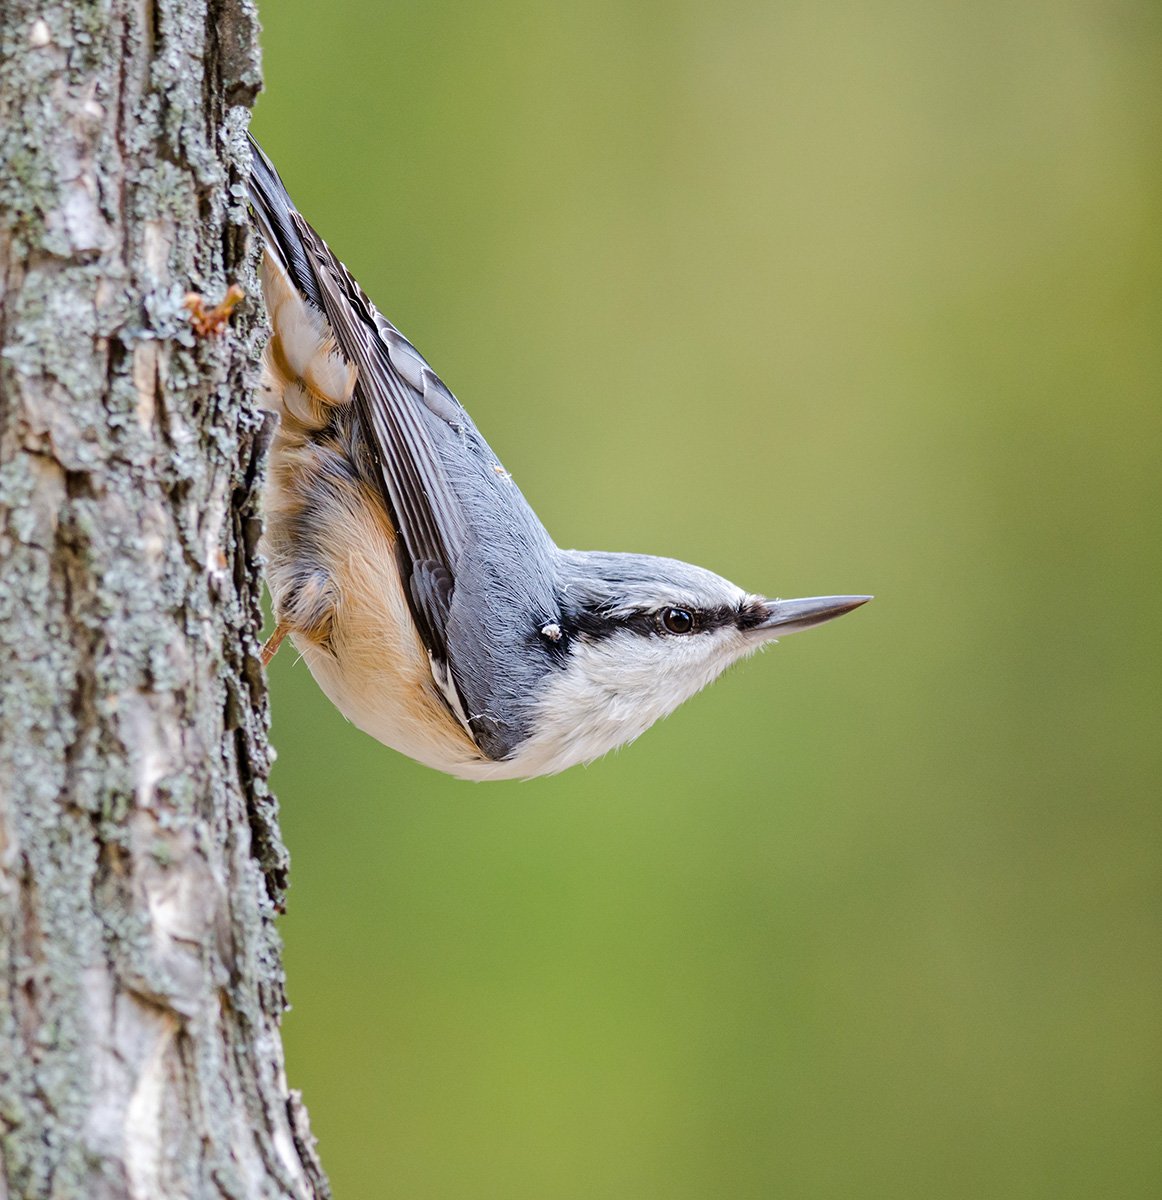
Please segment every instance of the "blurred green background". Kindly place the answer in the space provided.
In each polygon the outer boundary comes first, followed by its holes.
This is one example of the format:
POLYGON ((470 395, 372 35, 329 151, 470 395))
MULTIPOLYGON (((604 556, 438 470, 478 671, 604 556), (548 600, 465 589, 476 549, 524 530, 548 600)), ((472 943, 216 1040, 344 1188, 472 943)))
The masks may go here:
POLYGON ((292 1010, 285 1024, 291 1083, 303 1090, 338 1200, 842 1197, 1152 1197, 1162 1194, 1162 875, 1159 646, 1162 267, 1162 9, 1155 3, 442 4, 263 0, 266 91, 254 125, 301 207, 467 405, 560 544, 674 554, 776 595, 873 591, 874 605, 742 665, 632 747, 589 768, 529 784, 464 784, 422 769, 346 726, 289 651, 272 671, 277 788, 294 865, 290 910, 283 923, 292 1010))

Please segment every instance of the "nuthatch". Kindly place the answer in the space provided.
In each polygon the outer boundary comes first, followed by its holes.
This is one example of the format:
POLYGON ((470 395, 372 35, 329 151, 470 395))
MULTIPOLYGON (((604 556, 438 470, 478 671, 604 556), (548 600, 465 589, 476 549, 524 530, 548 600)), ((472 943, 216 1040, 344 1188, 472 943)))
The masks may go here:
POLYGON ((348 719, 381 742, 430 766, 469 780, 533 777, 591 760, 636 737, 719 675, 730 664, 782 635, 823 623, 866 603, 866 595, 771 601, 749 593, 707 570, 663 557, 559 549, 465 411, 412 344, 373 305, 352 276, 295 208, 270 161, 254 141, 250 200, 266 248, 259 271, 273 332, 264 352, 263 399, 282 418, 272 446, 263 549, 278 624, 264 661, 288 632, 320 686, 348 719))

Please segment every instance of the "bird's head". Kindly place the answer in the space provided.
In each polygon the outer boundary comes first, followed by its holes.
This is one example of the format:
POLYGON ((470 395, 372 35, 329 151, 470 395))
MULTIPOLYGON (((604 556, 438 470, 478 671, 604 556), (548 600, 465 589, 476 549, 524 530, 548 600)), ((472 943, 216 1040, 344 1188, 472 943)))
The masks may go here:
POLYGON ((777 601, 750 594, 718 575, 684 562, 647 555, 562 551, 558 563, 560 617, 540 631, 556 663, 537 702, 536 735, 520 754, 553 753, 552 771, 592 759, 634 738, 721 674, 731 664, 780 637, 824 623, 867 602, 868 596, 837 596, 777 601))

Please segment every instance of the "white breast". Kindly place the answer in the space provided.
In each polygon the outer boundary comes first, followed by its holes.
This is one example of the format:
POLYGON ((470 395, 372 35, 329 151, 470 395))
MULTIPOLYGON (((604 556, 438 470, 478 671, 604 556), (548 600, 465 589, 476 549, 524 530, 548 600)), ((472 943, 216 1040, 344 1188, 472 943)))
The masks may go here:
POLYGON ((550 680, 536 707, 535 734, 517 748, 511 777, 528 777, 559 772, 573 765, 589 762, 634 739, 720 675, 726 667, 755 648, 731 628, 684 638, 657 638, 626 631, 591 642, 579 638, 573 645, 567 666, 550 680))

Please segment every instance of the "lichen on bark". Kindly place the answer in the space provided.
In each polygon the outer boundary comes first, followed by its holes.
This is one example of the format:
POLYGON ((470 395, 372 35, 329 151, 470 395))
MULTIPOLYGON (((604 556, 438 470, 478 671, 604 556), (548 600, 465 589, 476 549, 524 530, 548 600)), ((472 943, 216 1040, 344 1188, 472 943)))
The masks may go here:
POLYGON ((190 289, 214 302, 236 281, 253 296, 244 194, 248 110, 260 83, 252 0, 8 0, 0 12, 0 1198, 324 1197, 328 1192, 297 1097, 286 1088, 278 1026, 285 999, 275 916, 283 901, 287 863, 268 786, 267 701, 258 652, 257 496, 265 429, 250 400, 256 363, 256 306, 245 302, 223 334, 195 337, 182 302, 190 289))

